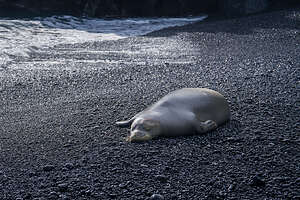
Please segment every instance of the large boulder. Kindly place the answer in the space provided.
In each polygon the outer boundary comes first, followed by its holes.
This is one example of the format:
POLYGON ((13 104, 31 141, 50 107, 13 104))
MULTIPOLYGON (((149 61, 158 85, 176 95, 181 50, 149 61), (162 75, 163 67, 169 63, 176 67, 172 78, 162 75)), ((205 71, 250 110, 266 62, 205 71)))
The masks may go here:
POLYGON ((94 17, 99 16, 97 17, 108 16, 121 16, 121 9, 120 0, 87 0, 82 11, 83 14, 89 16, 94 17))
POLYGON ((82 11, 82 8, 85 4, 87 0, 0 0, 0 16, 17 16, 22 15, 20 16, 43 15, 62 14, 77 15, 81 15, 82 11))
POLYGON ((122 14, 126 16, 157 16, 158 12, 157 14, 156 6, 158 2, 158 0, 147 0, 143 1, 139 0, 132 0, 128 1, 124 0, 122 2, 122 14))
POLYGON ((87 0, 86 6, 84 10, 84 13, 90 16, 97 16, 95 17, 104 16, 141 16, 180 16, 195 15, 200 13, 204 13, 212 11, 216 11, 217 7, 217 0, 87 0))
POLYGON ((217 4, 218 0, 158 0, 155 7, 156 15, 161 16, 184 16, 201 14, 210 12, 218 10, 217 9, 217 4))
POLYGON ((255 13, 263 11, 267 9, 269 5, 269 0, 220 0, 219 3, 220 9, 223 14, 229 17, 241 16, 255 13))
POLYGON ((60 14, 81 15, 85 15, 93 17, 114 16, 122 17, 133 16, 180 16, 193 15, 201 13, 205 13, 209 11, 216 10, 218 0, 0 0, 0 15, 18 15, 22 14, 27 15, 43 15, 60 14))
POLYGON ((270 7, 275 5, 280 8, 297 4, 299 5, 300 1, 298 0, 234 0, 0 0, 0 16, 18 16, 47 15, 59 14, 80 16, 85 15, 92 17, 96 17, 111 16, 115 17, 152 16, 180 16, 197 15, 205 13, 220 12, 229 17, 246 15, 263 11, 270 7))

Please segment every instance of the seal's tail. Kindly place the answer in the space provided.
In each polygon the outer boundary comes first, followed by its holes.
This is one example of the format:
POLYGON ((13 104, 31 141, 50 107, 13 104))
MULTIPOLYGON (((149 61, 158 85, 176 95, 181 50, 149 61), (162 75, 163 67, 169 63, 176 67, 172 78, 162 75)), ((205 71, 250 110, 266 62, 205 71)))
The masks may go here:
POLYGON ((116 125, 122 128, 129 127, 130 127, 134 119, 129 119, 131 120, 124 121, 120 121, 116 122, 116 125))

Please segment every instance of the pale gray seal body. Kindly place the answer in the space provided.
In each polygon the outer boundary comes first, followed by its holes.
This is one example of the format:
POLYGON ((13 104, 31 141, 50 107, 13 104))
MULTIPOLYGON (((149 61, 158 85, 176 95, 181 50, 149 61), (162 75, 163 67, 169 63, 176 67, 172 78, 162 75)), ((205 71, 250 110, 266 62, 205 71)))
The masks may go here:
POLYGON ((198 134, 205 133, 214 129, 219 125, 223 124, 230 119, 230 111, 229 106, 225 98, 219 93, 213 90, 202 88, 183 88, 170 93, 148 108, 137 114, 130 120, 118 122, 116 124, 121 127, 129 127, 131 124, 131 133, 128 139, 129 142, 145 141, 160 136, 174 136, 198 134))

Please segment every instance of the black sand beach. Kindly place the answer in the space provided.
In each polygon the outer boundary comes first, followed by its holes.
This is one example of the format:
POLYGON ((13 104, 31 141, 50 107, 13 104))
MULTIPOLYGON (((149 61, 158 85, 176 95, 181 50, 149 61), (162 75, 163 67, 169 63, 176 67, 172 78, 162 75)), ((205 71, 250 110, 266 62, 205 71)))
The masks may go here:
POLYGON ((299 127, 300 85, 300 8, 235 19, 219 20, 210 20, 182 27, 171 28, 155 32, 145 36, 113 41, 58 46, 40 53, 32 54, 30 58, 16 58, 15 62, 0 68, 0 199, 146 199, 155 194, 160 194, 166 199, 300 199, 299 127), (208 134, 197 136, 170 138, 163 138, 140 144, 128 143, 123 139, 128 135, 128 131, 115 126, 116 121, 129 118, 171 91, 183 87, 206 87, 217 90, 225 96, 230 103, 232 118, 229 123, 208 134), (46 61, 52 64, 45 65, 46 61), (83 62, 87 60, 95 62, 83 62))

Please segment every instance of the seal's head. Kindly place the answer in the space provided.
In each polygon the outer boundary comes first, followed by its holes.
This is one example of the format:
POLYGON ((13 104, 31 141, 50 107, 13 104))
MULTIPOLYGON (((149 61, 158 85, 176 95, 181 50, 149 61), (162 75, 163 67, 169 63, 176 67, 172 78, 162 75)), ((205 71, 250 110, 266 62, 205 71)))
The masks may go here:
POLYGON ((132 142, 141 142, 150 140, 160 134, 160 126, 159 122, 151 119, 148 119, 138 118, 132 123, 131 128, 131 133, 129 137, 128 136, 127 141, 132 142))

